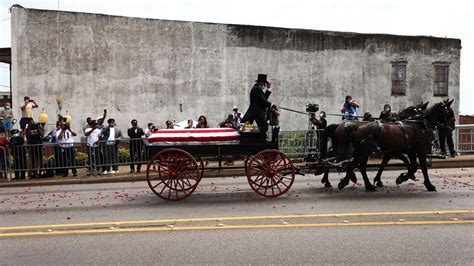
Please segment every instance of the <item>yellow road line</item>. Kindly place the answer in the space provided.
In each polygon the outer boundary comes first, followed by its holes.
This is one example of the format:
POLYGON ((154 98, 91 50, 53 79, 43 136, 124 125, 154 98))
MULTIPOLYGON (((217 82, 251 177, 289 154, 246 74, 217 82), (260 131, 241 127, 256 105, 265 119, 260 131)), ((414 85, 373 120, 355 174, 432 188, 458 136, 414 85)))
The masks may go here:
POLYGON ((86 234, 111 233, 140 232, 176 231, 214 230, 237 229, 262 229, 285 228, 297 228, 320 227, 334 227, 357 226, 376 226, 399 225, 435 225, 458 224, 470 224, 474 223, 474 220, 446 220, 444 221, 406 221, 402 222, 398 221, 374 222, 360 222, 338 223, 319 223, 297 224, 277 224, 255 225, 234 225, 212 226, 198 226, 176 227, 171 228, 165 227, 126 228, 102 229, 81 230, 59 231, 35 232, 26 232, 6 233, 0 234, 0 237, 36 236, 63 235, 86 234))
POLYGON ((24 226, 16 226, 0 227, 0 230, 10 230, 33 229, 37 229, 46 228, 50 229, 54 228, 75 227, 87 227, 111 225, 149 224, 152 223, 171 223, 194 222, 219 221, 244 220, 254 220, 277 219, 306 218, 337 217, 369 216, 379 216, 402 215, 415 215, 438 214, 459 214, 474 213, 474 210, 434 210, 432 211, 420 211, 398 212, 374 212, 352 213, 315 214, 284 215, 264 216, 248 216, 226 217, 202 218, 167 219, 157 220, 147 220, 125 221, 114 221, 106 222, 86 223, 64 224, 38 225, 24 226))

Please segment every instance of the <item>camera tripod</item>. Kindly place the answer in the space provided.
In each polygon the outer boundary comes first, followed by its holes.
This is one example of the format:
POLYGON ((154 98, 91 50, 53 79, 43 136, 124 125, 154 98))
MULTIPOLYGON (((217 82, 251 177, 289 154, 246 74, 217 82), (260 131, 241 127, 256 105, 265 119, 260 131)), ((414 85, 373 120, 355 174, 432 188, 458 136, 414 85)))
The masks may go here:
MULTIPOLYGON (((306 136, 306 143, 307 145, 305 150, 306 156, 305 155, 305 160, 309 162, 313 162, 317 160, 318 147, 317 146, 318 141, 317 140, 317 130, 311 119, 308 119, 308 124, 306 136)), ((312 118, 313 117, 315 117, 315 113, 313 112, 308 112, 308 116, 312 118)))

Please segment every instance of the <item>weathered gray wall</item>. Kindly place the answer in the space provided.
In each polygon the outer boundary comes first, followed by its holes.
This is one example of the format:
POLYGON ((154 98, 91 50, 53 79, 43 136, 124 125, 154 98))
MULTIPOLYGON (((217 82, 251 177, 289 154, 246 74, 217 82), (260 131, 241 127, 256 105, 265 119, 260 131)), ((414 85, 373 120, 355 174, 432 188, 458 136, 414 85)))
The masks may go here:
MULTIPOLYGON (((184 120, 204 114, 213 126, 237 105, 245 112, 249 102, 248 93, 258 73, 267 73, 275 91, 269 99, 282 106, 303 110, 306 103, 319 103, 322 110, 337 114, 345 95, 350 94, 362 104, 361 112, 369 111, 378 116, 384 103, 390 103, 395 110, 423 101, 437 102, 443 98, 433 97, 434 61, 450 61, 449 97, 456 99, 454 108, 458 114, 460 59, 460 40, 454 39, 332 32, 307 30, 160 20, 28 9, 12 7, 13 98, 16 111, 24 95, 29 95, 45 108, 52 121, 56 112, 55 96, 60 95, 65 99, 64 107, 73 115, 74 127, 79 128, 87 116, 97 117, 105 107, 121 128, 128 128, 130 119, 137 118, 143 127, 150 120, 161 126, 168 119, 184 120), (406 96, 391 96, 391 60, 408 60, 407 71, 408 83, 406 96)), ((302 115, 284 112, 280 120, 284 129, 306 129, 308 119, 302 115)), ((341 120, 333 117, 331 123, 341 120)))

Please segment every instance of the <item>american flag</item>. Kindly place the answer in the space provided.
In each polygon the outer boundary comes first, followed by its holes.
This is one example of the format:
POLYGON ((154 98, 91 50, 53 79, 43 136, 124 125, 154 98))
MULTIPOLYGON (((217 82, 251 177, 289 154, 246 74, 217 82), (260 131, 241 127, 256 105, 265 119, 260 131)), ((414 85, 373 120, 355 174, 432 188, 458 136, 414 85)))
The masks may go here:
POLYGON ((194 145, 211 144, 215 145, 228 144, 238 144, 240 141, 240 135, 235 129, 229 128, 197 128, 195 129, 161 129, 149 136, 148 141, 149 143, 169 145, 194 145))

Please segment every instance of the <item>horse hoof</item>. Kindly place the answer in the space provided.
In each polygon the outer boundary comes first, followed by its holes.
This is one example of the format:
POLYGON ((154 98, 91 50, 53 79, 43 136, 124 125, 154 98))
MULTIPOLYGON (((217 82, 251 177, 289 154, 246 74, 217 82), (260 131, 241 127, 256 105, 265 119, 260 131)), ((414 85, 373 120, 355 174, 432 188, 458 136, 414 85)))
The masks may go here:
POLYGON ((365 187, 367 191, 376 191, 376 187, 370 184, 371 185, 366 185, 365 187))
POLYGON ((350 177, 350 181, 352 181, 355 185, 357 183, 357 179, 355 175, 354 173, 354 175, 350 175, 349 179, 350 177))
POLYGON ((341 190, 346 186, 347 186, 349 182, 347 181, 345 181, 341 180, 338 185, 338 189, 341 190))
POLYGON ((403 173, 401 174, 400 174, 398 178, 396 180, 396 184, 399 185, 404 182, 408 180, 408 177, 403 173))
POLYGON ((436 187, 434 186, 430 183, 425 183, 425 187, 426 187, 428 191, 432 192, 436 192, 436 187))
POLYGON ((328 182, 324 184, 324 187, 327 188, 332 188, 332 187, 331 183, 328 182))
POLYGON ((384 187, 384 186, 382 181, 374 181, 374 182, 377 187, 384 187))

